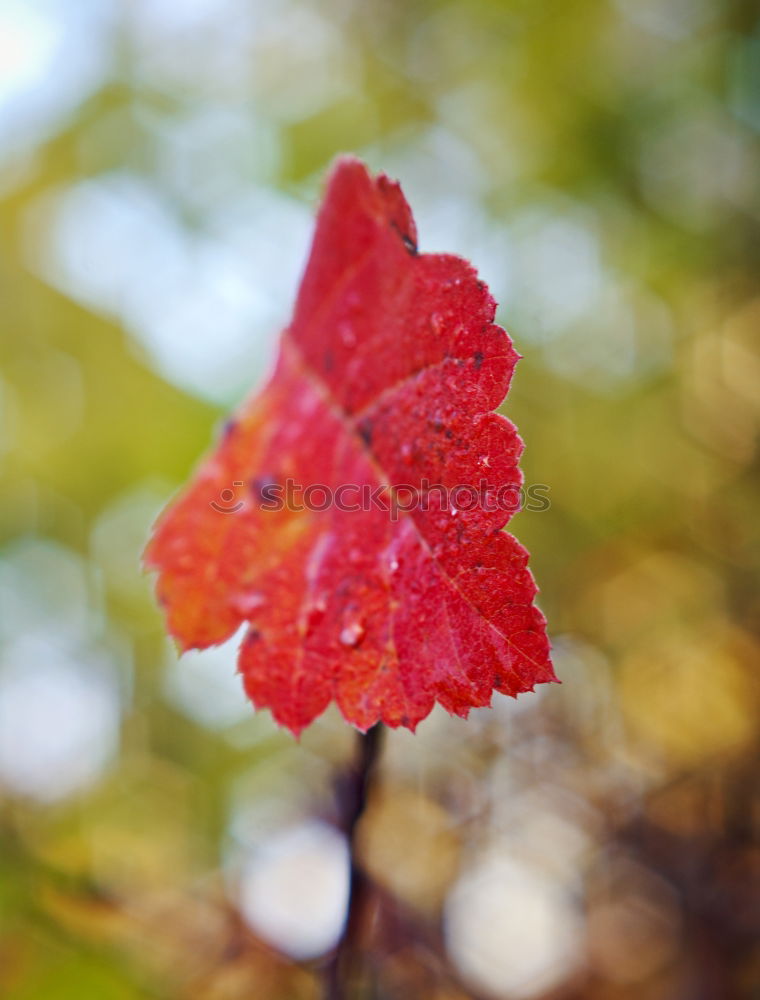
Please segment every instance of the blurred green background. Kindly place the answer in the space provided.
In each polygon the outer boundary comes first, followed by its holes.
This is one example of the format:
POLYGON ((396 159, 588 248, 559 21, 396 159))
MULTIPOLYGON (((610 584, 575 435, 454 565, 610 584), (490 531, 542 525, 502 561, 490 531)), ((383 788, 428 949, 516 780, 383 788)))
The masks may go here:
POLYGON ((336 152, 352 151, 400 180, 416 214, 422 249, 458 252, 474 262, 500 302, 500 316, 523 355, 506 408, 526 440, 526 481, 550 486, 550 510, 518 514, 512 529, 530 549, 564 684, 456 721, 437 711, 417 731, 390 736, 379 789, 362 829, 362 855, 376 881, 372 996, 386 998, 621 998, 708 1000, 749 996, 760 970, 753 944, 752 876, 759 874, 751 780, 757 751, 760 344, 759 250, 760 10, 734 0, 378 0, 0 0, 0 543, 0 995, 11 1000, 295 1000, 319 996, 319 967, 341 927, 346 848, 334 828, 333 777, 350 752, 352 733, 332 710, 296 743, 245 704, 234 670, 234 644, 177 662, 138 562, 152 519, 210 443, 222 416, 265 376, 304 261, 322 177, 336 152))

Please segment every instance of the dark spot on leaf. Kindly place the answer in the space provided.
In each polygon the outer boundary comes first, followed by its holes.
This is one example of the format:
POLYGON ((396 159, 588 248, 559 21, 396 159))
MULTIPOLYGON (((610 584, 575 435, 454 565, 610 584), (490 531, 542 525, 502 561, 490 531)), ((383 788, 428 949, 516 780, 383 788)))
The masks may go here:
POLYGON ((255 478, 250 481, 249 486, 250 491, 254 499, 259 503, 266 498, 265 494, 268 489, 278 486, 278 481, 270 476, 261 476, 255 478))
POLYGON ((454 435, 452 430, 448 428, 446 428, 444 432, 445 435, 447 439, 452 439, 454 435))
POLYGON ((477 351, 473 356, 475 370, 479 370, 482 365, 484 358, 483 352, 477 351))
POLYGON ((417 244, 408 233, 403 232, 398 225, 395 220, 391 220, 390 224, 400 237, 407 251, 413 256, 417 255, 418 251, 417 244))
POLYGON ((371 447, 372 441, 373 429, 372 420, 365 418, 357 425, 357 431, 367 447, 371 447))
POLYGON ((247 633, 245 639, 245 643, 252 645, 258 642, 261 638, 261 633, 257 629, 251 628, 247 633))

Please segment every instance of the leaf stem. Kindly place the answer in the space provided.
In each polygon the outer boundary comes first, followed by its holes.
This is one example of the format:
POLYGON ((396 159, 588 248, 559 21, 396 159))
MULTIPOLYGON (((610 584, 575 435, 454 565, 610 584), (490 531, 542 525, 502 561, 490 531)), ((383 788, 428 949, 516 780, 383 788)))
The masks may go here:
POLYGON ((356 838, 358 825, 367 803, 379 759, 384 729, 383 723, 378 723, 364 734, 357 733, 357 749, 355 761, 339 783, 338 798, 342 828, 347 840, 350 854, 350 875, 347 914, 342 935, 331 959, 325 970, 325 1000, 353 1000, 356 996, 356 984, 360 971, 360 947, 369 889, 368 879, 358 863, 356 838))

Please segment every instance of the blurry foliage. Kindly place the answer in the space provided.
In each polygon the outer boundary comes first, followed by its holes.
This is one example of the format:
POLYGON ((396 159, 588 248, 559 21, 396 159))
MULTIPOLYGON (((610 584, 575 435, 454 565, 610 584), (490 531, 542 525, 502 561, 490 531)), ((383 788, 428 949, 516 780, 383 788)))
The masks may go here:
MULTIPOLYGON (((349 149, 400 178, 417 216, 422 248, 464 253, 480 268, 502 304, 500 314, 523 354, 506 410, 524 433, 526 481, 550 485, 551 509, 517 515, 513 530, 531 550, 564 686, 455 721, 436 713, 415 735, 391 735, 380 791, 361 832, 367 865, 377 883, 374 970, 382 997, 719 998, 747 996, 759 976, 749 891, 757 869, 751 777, 757 746, 760 359, 758 349, 760 22, 755 6, 736 0, 498 0, 359 3, 257 0, 89 0, 81 3, 0 3, 0 496, 0 791, 0 993, 9 1000, 315 998, 318 954, 298 966, 272 947, 240 898, 263 846, 309 817, 332 818, 331 776, 347 755, 351 732, 330 712, 296 744, 240 705, 231 652, 177 667, 137 560, 152 517, 208 444, 223 414, 264 372, 298 277, 319 182, 334 153, 349 149), (98 710, 70 692, 91 690, 98 710)), ((323 919, 319 890, 297 885, 295 899, 309 922, 323 919)))

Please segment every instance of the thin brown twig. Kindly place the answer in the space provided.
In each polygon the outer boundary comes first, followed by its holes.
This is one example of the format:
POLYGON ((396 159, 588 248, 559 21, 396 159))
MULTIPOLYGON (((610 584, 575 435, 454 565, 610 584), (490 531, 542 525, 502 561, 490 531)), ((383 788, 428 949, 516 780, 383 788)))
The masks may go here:
POLYGON ((342 829, 347 839, 350 855, 350 876, 347 915, 341 938, 325 971, 325 1000, 354 1000, 361 971, 361 943, 369 886, 368 879, 358 863, 356 837, 359 822, 366 806, 379 758, 384 728, 380 722, 364 734, 358 734, 356 760, 340 784, 338 795, 342 829))

